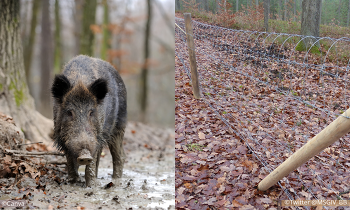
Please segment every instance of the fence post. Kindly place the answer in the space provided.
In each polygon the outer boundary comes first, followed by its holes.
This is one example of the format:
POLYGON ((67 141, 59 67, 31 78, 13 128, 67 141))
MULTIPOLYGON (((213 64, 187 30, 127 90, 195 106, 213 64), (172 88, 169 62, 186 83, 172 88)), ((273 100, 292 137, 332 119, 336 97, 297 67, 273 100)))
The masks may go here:
POLYGON ((340 116, 309 141, 285 161, 266 177, 260 182, 258 186, 258 190, 264 191, 268 189, 290 173, 314 156, 338 140, 344 135, 350 132, 350 119, 342 116, 350 117, 350 108, 341 116, 340 116))
POLYGON ((196 99, 200 99, 200 92, 199 85, 197 68, 195 52, 195 48, 193 36, 193 31, 191 19, 191 14, 189 13, 184 13, 185 27, 186 29, 187 43, 189 54, 190 64, 191 72, 191 76, 193 91, 194 96, 196 99))

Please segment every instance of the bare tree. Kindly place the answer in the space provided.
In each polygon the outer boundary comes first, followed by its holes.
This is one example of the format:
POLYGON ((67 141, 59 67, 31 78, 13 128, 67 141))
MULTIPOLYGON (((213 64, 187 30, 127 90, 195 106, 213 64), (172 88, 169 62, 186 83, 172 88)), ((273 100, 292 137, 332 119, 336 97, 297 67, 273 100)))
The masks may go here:
POLYGON ((79 54, 80 50, 80 39, 82 31, 82 27, 83 11, 84 0, 75 0, 74 3, 75 3, 74 14, 74 23, 75 29, 74 27, 75 39, 75 53, 73 54, 79 54))
POLYGON ((349 27, 350 11, 350 0, 349 0, 348 4, 347 17, 347 27, 349 27))
POLYGON ((342 1, 340 0, 339 1, 337 13, 337 18, 339 27, 341 24, 341 11, 342 1))
MULTIPOLYGON (((303 0, 302 5, 301 27, 301 33, 302 35, 318 37, 319 35, 320 22, 320 18, 321 10, 320 12, 321 6, 321 0, 303 0)), ((314 41, 312 40, 314 39, 307 39, 305 45, 306 43, 306 48, 310 46, 310 42, 314 41)))
POLYGON ((97 0, 85 0, 83 4, 82 29, 80 36, 80 54, 89 55, 90 57, 93 53, 93 45, 94 35, 90 28, 91 24, 95 24, 95 19, 97 4, 97 0))
POLYGON ((51 97, 50 91, 52 71, 52 56, 53 50, 52 41, 53 43, 52 37, 51 26, 49 6, 49 1, 45 0, 42 0, 42 7, 41 30, 41 85, 39 109, 39 110, 43 115, 47 117, 52 118, 51 97))
POLYGON ((55 43, 54 58, 54 73, 56 74, 60 73, 61 69, 62 58, 61 47, 61 29, 60 12, 59 1, 57 0, 55 0, 55 32, 54 39, 55 43))
POLYGON ((144 122, 146 121, 146 115, 148 90, 148 86, 147 82, 148 78, 148 66, 149 62, 150 52, 149 44, 151 27, 152 13, 152 7, 151 0, 147 0, 147 18, 145 30, 144 49, 144 62, 143 66, 141 70, 141 78, 140 82, 141 86, 140 96, 141 116, 141 121, 144 122))
POLYGON ((26 138, 34 142, 42 141, 48 144, 51 142, 49 136, 49 134, 53 127, 53 122, 47 119, 35 110, 34 102, 29 93, 25 75, 24 63, 22 45, 20 37, 20 31, 19 22, 20 18, 19 11, 20 1, 6 0, 0 0, 0 40, 7 40, 0 42, 0 49, 2 49, 0 56, 0 83, 0 111, 13 117, 17 126, 23 130, 26 138))
POLYGON ((40 7, 41 1, 42 0, 33 0, 32 5, 32 14, 31 18, 30 31, 29 38, 24 47, 24 63, 26 75, 27 82, 29 82, 30 75, 31 61, 32 63, 33 48, 35 40, 35 31, 37 24, 37 15, 40 7))
POLYGON ((101 59, 106 60, 107 60, 108 56, 108 51, 110 48, 110 30, 108 29, 109 19, 109 9, 108 2, 107 0, 103 0, 104 13, 103 20, 103 35, 102 44, 101 55, 101 59))
POLYGON ((270 0, 264 0, 264 27, 266 32, 268 32, 268 24, 270 9, 270 0))

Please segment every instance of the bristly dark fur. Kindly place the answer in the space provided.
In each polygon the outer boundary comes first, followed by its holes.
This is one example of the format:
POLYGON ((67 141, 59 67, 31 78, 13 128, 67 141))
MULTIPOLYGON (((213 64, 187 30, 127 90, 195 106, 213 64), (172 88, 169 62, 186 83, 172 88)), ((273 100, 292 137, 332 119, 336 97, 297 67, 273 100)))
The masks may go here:
POLYGON ((90 165, 87 165, 85 174, 86 186, 90 186, 93 174, 97 175, 97 171, 99 156, 103 147, 108 145, 113 159, 113 178, 118 178, 122 176, 123 167, 125 156, 123 145, 123 138, 127 120, 127 95, 124 83, 117 71, 107 62, 86 56, 81 55, 74 58, 65 65, 62 75, 56 75, 51 90, 53 97, 54 131, 54 139, 56 148, 66 153, 68 174, 70 180, 75 180, 79 175, 77 170, 79 166, 77 160, 82 151, 88 150, 96 161, 92 161, 90 165))

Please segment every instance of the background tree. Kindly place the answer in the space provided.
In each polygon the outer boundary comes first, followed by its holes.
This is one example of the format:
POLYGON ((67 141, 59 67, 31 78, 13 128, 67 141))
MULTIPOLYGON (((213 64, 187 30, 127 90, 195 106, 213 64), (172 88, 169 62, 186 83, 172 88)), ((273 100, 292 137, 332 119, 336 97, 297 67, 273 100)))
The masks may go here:
POLYGON ((144 62, 143 66, 141 70, 141 80, 140 85, 141 83, 140 90, 140 97, 141 117, 141 121, 145 123, 145 114, 147 107, 148 83, 147 85, 148 75, 148 69, 149 61, 148 59, 150 55, 149 44, 151 27, 152 13, 152 7, 151 0, 147 0, 147 18, 145 30, 144 47, 144 62))
POLYGON ((270 0, 264 0, 264 27, 266 32, 268 32, 268 24, 270 9, 270 0))
POLYGON ((80 54, 82 54, 92 56, 93 54, 93 45, 94 35, 90 27, 93 24, 95 24, 95 19, 97 3, 97 0, 85 0, 83 4, 82 30, 80 36, 80 54))
POLYGON ((52 119, 51 98, 51 93, 50 93, 53 65, 52 67, 53 49, 52 42, 53 44, 52 36, 50 16, 49 6, 49 1, 45 0, 42 0, 42 9, 41 32, 41 81, 40 79, 41 87, 40 96, 39 111, 45 116, 52 119))
MULTIPOLYGON (((301 27, 301 34, 303 35, 310 36, 319 37, 320 20, 321 8, 321 0, 303 0, 302 5, 301 27)), ((315 39, 306 39, 304 43, 306 48, 308 48, 313 41, 315 39)))
POLYGON ((102 44, 101 51, 101 59, 106 60, 107 60, 108 56, 108 51, 110 48, 110 31, 108 27, 109 23, 109 9, 108 2, 107 0, 103 0, 102 4, 103 4, 104 11, 103 18, 103 24, 102 28, 103 32, 102 44))
POLYGON ((26 75, 26 79, 28 83, 30 81, 29 76, 30 78, 30 70, 32 61, 33 49, 35 38, 36 33, 35 32, 37 24, 37 19, 39 8, 40 8, 41 0, 33 0, 32 7, 32 13, 31 17, 30 30, 29 39, 25 42, 24 49, 24 63, 26 75))
POLYGON ((55 41, 54 58, 54 73, 57 74, 61 72, 62 59, 61 44, 61 27, 60 14, 60 10, 59 1, 57 0, 55 0, 55 33, 54 37, 55 41))
POLYGON ((51 142, 49 136, 49 134, 53 127, 52 121, 48 120, 35 110, 34 102, 29 93, 25 75, 24 63, 22 45, 20 37, 20 30, 19 23, 20 17, 19 15, 20 1, 2 0, 0 3, 0 41, 0 49, 2 49, 2 53, 0 53, 0 80, 0 111, 13 117, 17 126, 21 128, 24 133, 26 138, 34 142, 42 141, 48 144, 51 142))

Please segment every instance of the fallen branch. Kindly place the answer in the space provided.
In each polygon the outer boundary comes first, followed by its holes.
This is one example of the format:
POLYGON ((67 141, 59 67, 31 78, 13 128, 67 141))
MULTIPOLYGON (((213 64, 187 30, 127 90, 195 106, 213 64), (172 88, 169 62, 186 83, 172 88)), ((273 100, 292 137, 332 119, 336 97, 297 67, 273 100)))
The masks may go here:
POLYGON ((8 154, 16 154, 25 156, 32 155, 53 155, 64 156, 64 153, 56 152, 32 152, 17 150, 13 150, 5 149, 5 153, 8 154))
POLYGON ((45 163, 46 165, 49 164, 63 165, 66 165, 67 163, 67 161, 49 161, 45 163))

